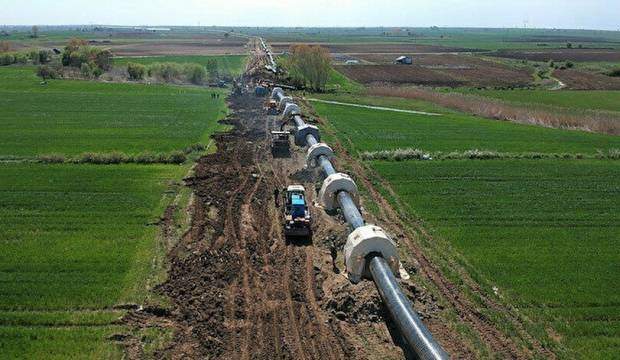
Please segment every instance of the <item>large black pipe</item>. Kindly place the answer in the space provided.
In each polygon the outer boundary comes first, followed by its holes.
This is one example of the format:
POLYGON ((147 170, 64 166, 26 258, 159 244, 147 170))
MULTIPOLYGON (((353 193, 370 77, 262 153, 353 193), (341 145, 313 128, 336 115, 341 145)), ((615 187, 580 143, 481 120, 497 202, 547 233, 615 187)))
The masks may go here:
POLYGON ((406 343, 408 348, 414 351, 419 359, 448 359, 448 355, 434 339, 429 331, 424 325, 421 320, 412 309, 412 305, 400 288, 396 279, 385 259, 379 256, 375 256, 370 259, 369 268, 378 290, 393 320, 396 324, 406 343))
MULTIPOLYGON (((374 256, 369 261, 369 269, 380 294, 387 308, 404 339, 406 350, 417 355, 420 360, 441 360, 448 359, 448 355, 436 341, 415 312, 412 305, 400 288, 397 280, 385 259, 379 256, 374 256)), ((337 194, 338 202, 347 222, 353 230, 365 225, 365 222, 351 195, 347 191, 342 191, 337 194)), ((334 175, 336 171, 330 161, 326 156, 320 155, 318 161, 326 176, 334 175)), ((312 146, 318 143, 317 139, 311 134, 306 137, 307 145, 312 146)), ((298 128, 306 124, 300 116, 293 116, 294 122, 298 128)), ((278 102, 284 95, 278 96, 278 102)))

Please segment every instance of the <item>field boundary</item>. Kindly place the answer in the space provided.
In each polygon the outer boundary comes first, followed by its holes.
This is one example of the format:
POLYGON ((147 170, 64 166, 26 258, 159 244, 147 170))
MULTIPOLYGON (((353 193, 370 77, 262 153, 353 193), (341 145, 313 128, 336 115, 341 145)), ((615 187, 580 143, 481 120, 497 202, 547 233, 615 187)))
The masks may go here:
POLYGON ((412 114, 432 116, 443 116, 443 114, 412 110, 408 110, 402 109, 385 107, 366 105, 350 103, 341 102, 337 101, 324 100, 313 98, 306 98, 305 100, 312 102, 316 102, 328 104, 346 106, 353 107, 370 109, 374 110, 387 111, 412 114))

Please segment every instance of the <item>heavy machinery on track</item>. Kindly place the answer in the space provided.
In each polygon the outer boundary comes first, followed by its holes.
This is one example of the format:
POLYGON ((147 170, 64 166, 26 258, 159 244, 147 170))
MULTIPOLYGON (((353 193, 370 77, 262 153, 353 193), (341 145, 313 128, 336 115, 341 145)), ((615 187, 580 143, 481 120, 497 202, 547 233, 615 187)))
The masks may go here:
POLYGON ((291 155, 290 142, 290 133, 286 131, 271 131, 271 148, 272 154, 275 158, 279 158, 288 157, 291 155))
POLYGON ((284 194, 284 235, 288 238, 310 238, 312 234, 311 223, 311 217, 305 194, 305 188, 300 185, 289 185, 284 194))

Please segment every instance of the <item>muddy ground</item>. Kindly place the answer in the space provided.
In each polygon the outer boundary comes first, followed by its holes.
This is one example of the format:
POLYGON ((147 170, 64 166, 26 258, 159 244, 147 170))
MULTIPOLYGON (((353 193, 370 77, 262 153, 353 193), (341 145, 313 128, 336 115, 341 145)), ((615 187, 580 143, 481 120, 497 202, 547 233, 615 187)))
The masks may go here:
MULTIPOLYGON (((245 79, 248 93, 230 98, 231 115, 224 121, 233 127, 230 132, 216 135, 217 152, 201 158, 185 183, 194 193, 190 208, 191 226, 169 253, 169 278, 155 290, 169 299, 170 309, 145 308, 132 311, 124 320, 134 335, 123 336, 128 358, 143 358, 147 340, 135 335, 145 329, 165 329, 173 333, 172 340, 154 354, 155 358, 264 359, 399 359, 407 357, 398 345, 400 340, 373 283, 368 280, 354 286, 346 279, 342 251, 348 230, 340 214, 328 214, 315 204, 318 188, 323 176, 316 170, 304 169, 304 150, 295 146, 290 158, 273 158, 269 146, 269 131, 280 128, 280 118, 266 115, 264 99, 251 96, 252 79, 245 79), (286 241, 282 233, 282 213, 273 191, 294 183, 305 185, 311 203, 314 236, 311 242, 286 241)), ((423 277, 434 284, 435 291, 411 280, 400 280, 402 287, 435 337, 454 358, 472 359, 489 352, 503 358, 526 358, 532 355, 496 328, 463 293, 463 286, 476 286, 464 275, 461 285, 455 286, 429 260, 415 242, 411 230, 406 228, 399 215, 373 187, 372 180, 364 175, 368 170, 347 155, 339 144, 334 144, 343 163, 334 162, 337 169, 348 168, 370 193, 368 200, 379 204, 380 212, 377 218, 365 212, 368 221, 384 226, 391 233, 401 249, 404 268, 423 277), (471 334, 465 336, 462 328, 468 328, 471 334)), ((170 207, 162 220, 163 236, 172 236, 173 212, 170 207)), ((501 306, 487 299, 484 305, 502 310, 501 306)))

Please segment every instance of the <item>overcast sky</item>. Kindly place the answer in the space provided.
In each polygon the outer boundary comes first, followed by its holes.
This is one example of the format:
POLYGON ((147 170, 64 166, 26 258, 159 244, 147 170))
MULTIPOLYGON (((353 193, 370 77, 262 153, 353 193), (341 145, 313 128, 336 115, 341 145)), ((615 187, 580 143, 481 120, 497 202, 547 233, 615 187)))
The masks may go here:
POLYGON ((528 27, 549 28, 578 28, 620 30, 620 0, 389 0, 385 1, 369 0, 298 0, 294 1, 272 0, 113 0, 94 1, 74 0, 0 0, 0 24, 15 25, 48 24, 167 25, 282 26, 395 26, 422 27, 433 26, 494 27, 523 27, 526 21, 528 27))

